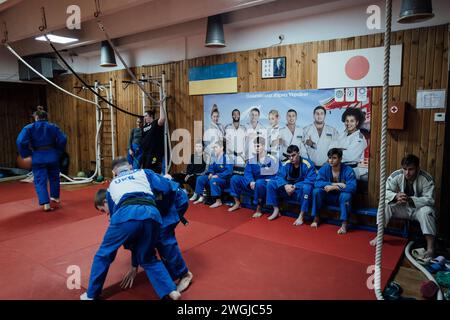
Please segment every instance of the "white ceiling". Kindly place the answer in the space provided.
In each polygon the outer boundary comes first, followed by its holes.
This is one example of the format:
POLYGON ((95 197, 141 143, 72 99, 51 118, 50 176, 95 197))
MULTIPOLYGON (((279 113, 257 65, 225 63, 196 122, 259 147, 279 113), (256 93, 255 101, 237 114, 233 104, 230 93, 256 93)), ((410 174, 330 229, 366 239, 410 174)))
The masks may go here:
MULTIPOLYGON (((100 0, 101 8, 101 19, 111 38, 115 39, 116 45, 132 47, 143 41, 166 38, 173 33, 180 35, 185 30, 195 28, 202 29, 206 28, 206 17, 216 14, 224 14, 224 23, 235 27, 247 25, 263 23, 271 19, 280 19, 309 14, 317 14, 328 11, 345 8, 356 4, 360 5, 369 0, 215 0, 100 0)), ((71 45, 57 47, 82 54, 98 50, 98 43, 106 38, 100 30, 94 15, 95 9, 94 0, 24 0, 20 1, 8 0, 7 4, 11 1, 10 8, 0 13, 0 21, 6 21, 9 35, 9 41, 14 42, 14 47, 20 51, 22 55, 50 52, 48 45, 34 40, 35 36, 40 35, 39 27, 42 23, 41 7, 45 8, 47 27, 47 31, 59 35, 75 37, 81 40, 71 45), (64 26, 67 18, 66 7, 75 4, 81 7, 82 25, 81 30, 69 30, 64 26)))
POLYGON ((13 6, 22 1, 23 0, 7 0, 4 2, 3 2, 0 0, 0 12, 4 11, 9 8, 13 6))

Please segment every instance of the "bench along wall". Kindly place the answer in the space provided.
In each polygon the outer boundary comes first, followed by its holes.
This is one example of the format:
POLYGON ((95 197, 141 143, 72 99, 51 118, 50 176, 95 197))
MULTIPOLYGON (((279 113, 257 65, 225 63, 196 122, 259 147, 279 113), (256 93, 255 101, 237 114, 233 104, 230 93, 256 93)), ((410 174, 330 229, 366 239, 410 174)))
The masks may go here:
MULTIPOLYGON (((171 130, 184 127, 193 133, 193 122, 203 120, 203 96, 188 96, 188 71, 190 67, 218 64, 237 61, 238 65, 238 92, 313 89, 317 88, 317 53, 383 46, 383 34, 371 35, 274 47, 198 58, 148 67, 140 67, 133 69, 138 75, 142 73, 158 76, 164 70, 170 81, 167 86, 168 99, 168 117, 171 130), (287 78, 262 80, 260 68, 261 58, 287 56, 287 78)), ((423 168, 435 177, 439 204, 442 180, 445 124, 441 122, 434 122, 434 113, 446 111, 442 109, 423 110, 415 109, 417 89, 436 89, 447 88, 448 74, 448 47, 449 25, 431 27, 393 32, 391 44, 403 44, 402 86, 390 88, 390 101, 407 101, 412 107, 407 111, 406 130, 389 133, 388 146, 388 172, 398 169, 402 157, 407 153, 414 153, 420 157, 423 168)), ((48 104, 52 119, 61 125, 69 135, 69 146, 72 173, 82 170, 93 169, 94 154, 95 118, 94 107, 60 95, 52 87, 47 90, 48 104)), ((362 199, 367 207, 376 207, 378 202, 379 153, 380 113, 382 88, 374 88, 373 93, 369 182, 369 192, 362 199)), ((133 85, 123 90, 122 79, 128 79, 125 70, 86 75, 86 79, 92 83, 97 80, 103 83, 108 82, 111 77, 115 84, 114 94, 116 103, 132 112, 141 113, 142 106, 137 87, 133 85)), ((135 122, 134 118, 117 112, 117 149, 120 155, 125 155, 128 135, 135 122)), ((104 145, 104 174, 110 172, 110 133, 108 128, 103 135, 104 145)), ((65 87, 70 88, 78 84, 71 75, 60 80, 65 87)), ((183 166, 173 166, 173 172, 183 169, 183 166)), ((92 98, 90 94, 84 96, 92 98)))

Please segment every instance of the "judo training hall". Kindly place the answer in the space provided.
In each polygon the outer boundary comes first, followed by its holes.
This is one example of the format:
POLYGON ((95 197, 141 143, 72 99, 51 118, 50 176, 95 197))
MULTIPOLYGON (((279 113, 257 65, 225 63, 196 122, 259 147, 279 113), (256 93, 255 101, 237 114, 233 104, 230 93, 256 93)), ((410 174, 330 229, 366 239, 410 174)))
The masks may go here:
POLYGON ((450 2, 446 0, 320 1, 274 0, 142 0, 120 1, 80 0, 1 0, 0 5, 0 136, 0 300, 157 300, 175 300, 186 303, 180 312, 189 313, 188 301, 258 301, 264 303, 252 314, 272 314, 269 301, 354 300, 449 300, 450 272, 449 209, 450 123, 448 116, 450 2))

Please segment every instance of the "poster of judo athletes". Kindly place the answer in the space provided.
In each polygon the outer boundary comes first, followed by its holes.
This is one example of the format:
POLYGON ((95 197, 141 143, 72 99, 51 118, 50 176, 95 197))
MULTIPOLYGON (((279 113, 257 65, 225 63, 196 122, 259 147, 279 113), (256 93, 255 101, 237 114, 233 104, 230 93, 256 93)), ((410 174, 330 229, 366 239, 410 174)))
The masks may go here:
POLYGON ((227 153, 235 156, 235 161, 238 166, 250 158, 254 152, 253 141, 256 136, 262 136, 267 140, 266 149, 283 160, 287 147, 292 144, 298 145, 301 155, 310 158, 318 168, 326 163, 328 150, 335 147, 343 149, 343 161, 353 167, 359 181, 368 181, 371 109, 371 90, 366 88, 349 88, 347 89, 308 90, 261 92, 212 95, 204 95, 204 138, 207 152, 212 153, 211 144, 216 139, 225 139, 227 153))

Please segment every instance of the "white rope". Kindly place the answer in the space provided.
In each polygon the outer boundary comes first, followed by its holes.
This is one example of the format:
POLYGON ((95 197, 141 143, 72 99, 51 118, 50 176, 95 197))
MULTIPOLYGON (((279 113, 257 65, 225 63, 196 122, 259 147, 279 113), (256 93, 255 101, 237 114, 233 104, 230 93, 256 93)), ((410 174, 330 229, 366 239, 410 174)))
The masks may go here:
POLYGON ((36 70, 23 59, 9 44, 5 44, 6 48, 15 56, 25 65, 34 72, 45 81, 59 90, 79 100, 95 105, 95 102, 81 97, 74 94, 68 91, 54 83, 40 73, 36 70))
POLYGON ((147 97, 152 102, 161 104, 165 97, 162 97, 162 100, 157 100, 150 95, 145 89, 145 88, 141 82, 139 81, 135 75, 131 70, 126 63, 113 43, 106 30, 100 19, 97 20, 97 21, 99 28, 103 31, 108 42, 115 53, 118 57, 121 62, 124 66, 127 72, 131 77, 133 80, 147 97))
POLYGON ((379 189, 380 193, 377 217, 377 230, 376 247, 375 266, 374 287, 376 296, 378 300, 384 300, 381 288, 382 249, 384 235, 385 213, 386 176, 387 141, 388 102, 389 96, 389 80, 390 52, 391 30, 392 8, 392 0, 386 0, 386 27, 384 39, 384 74, 383 89, 382 112, 381 132, 380 169, 380 182, 379 189))
POLYGON ((62 177, 69 181, 67 182, 62 182, 59 184, 64 185, 84 184, 93 182, 95 175, 96 177, 99 171, 100 165, 97 160, 99 158, 100 150, 99 137, 101 130, 103 122, 103 113, 99 105, 96 105, 98 111, 99 109, 100 111, 100 125, 98 126, 95 138, 96 154, 96 165, 95 172, 90 176, 92 177, 84 178, 79 177, 71 178, 61 173, 60 174, 61 178, 62 177))

